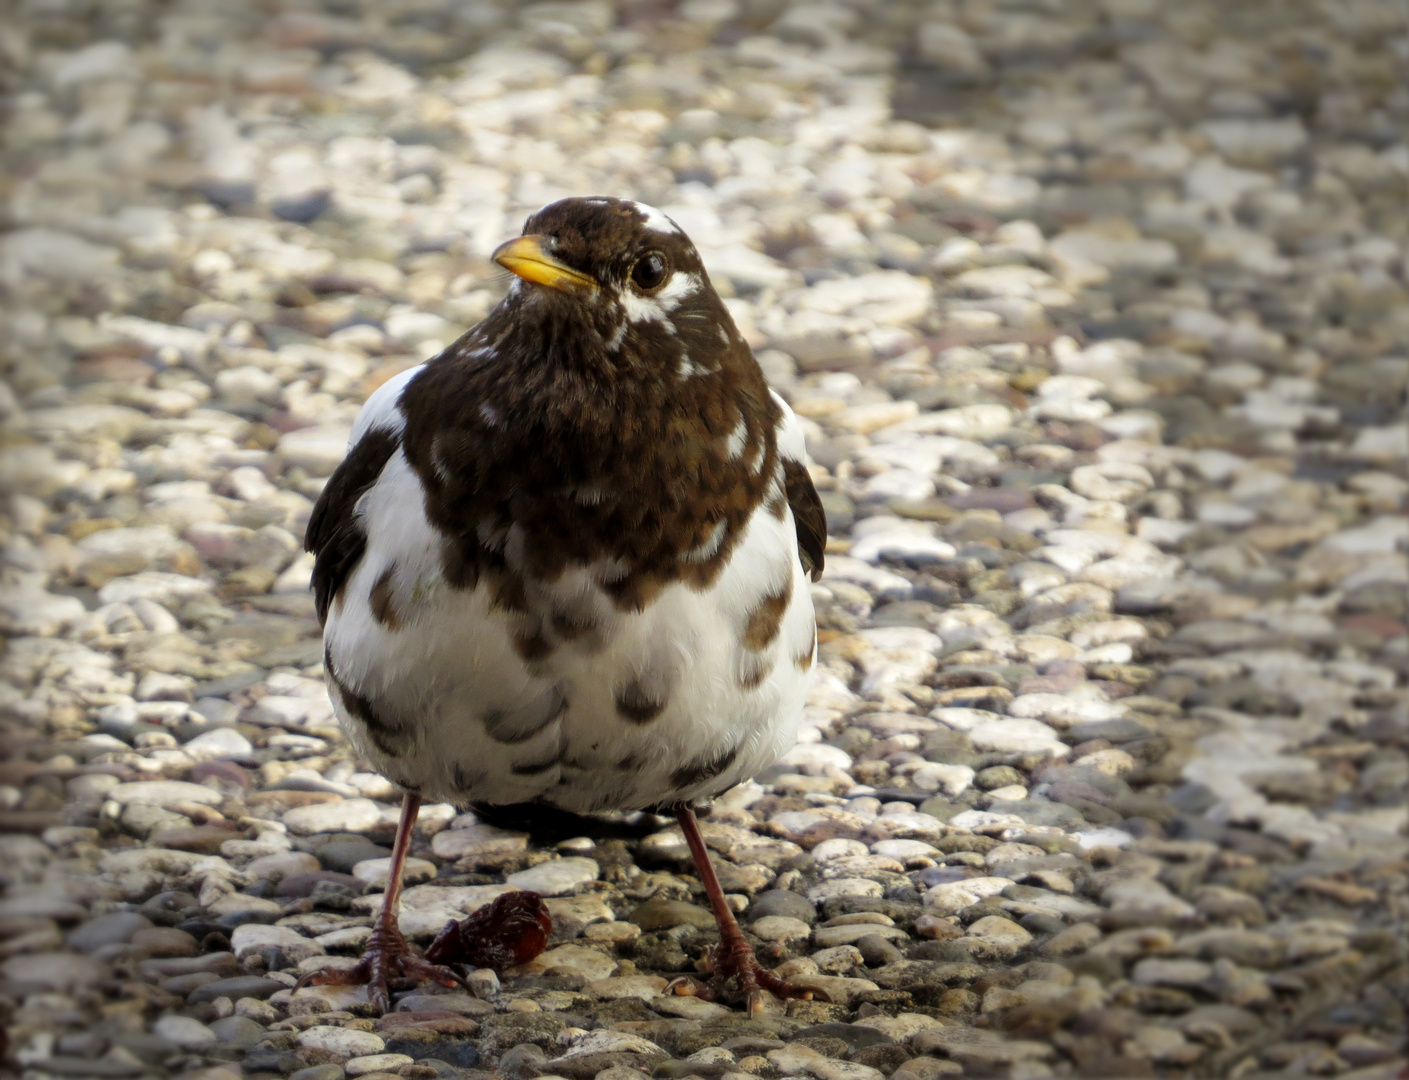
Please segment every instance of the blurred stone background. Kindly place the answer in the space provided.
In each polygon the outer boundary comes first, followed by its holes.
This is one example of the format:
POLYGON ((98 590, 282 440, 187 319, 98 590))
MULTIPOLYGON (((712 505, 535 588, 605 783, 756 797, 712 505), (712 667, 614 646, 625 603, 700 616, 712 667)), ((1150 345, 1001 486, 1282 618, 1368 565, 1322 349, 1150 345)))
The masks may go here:
POLYGON ((1405 1066, 1406 556, 1409 172, 1409 16, 1396 0, 1195 2, 1049 0, 584 2, 15 0, 2 14, 0 589, 0 1005, 10 1070, 28 1077, 596 1078, 1268 1077, 1312 1075, 1388 1080, 1405 1066), (670 973, 696 968, 714 934, 679 834, 646 817, 525 833, 438 806, 422 814, 404 923, 418 941, 511 886, 544 892, 559 927, 550 952, 523 971, 475 974, 478 998, 423 987, 377 1019, 354 992, 290 989, 301 969, 358 952, 383 883, 397 793, 353 758, 331 719, 301 533, 362 400, 388 376, 437 353, 492 308, 506 285, 485 257, 542 203, 568 194, 615 194, 660 205, 688 231, 770 378, 803 418, 833 534, 817 601, 823 653, 798 749, 722 799, 706 829, 728 890, 766 961, 832 995, 748 1018, 723 1006, 660 994, 670 973))

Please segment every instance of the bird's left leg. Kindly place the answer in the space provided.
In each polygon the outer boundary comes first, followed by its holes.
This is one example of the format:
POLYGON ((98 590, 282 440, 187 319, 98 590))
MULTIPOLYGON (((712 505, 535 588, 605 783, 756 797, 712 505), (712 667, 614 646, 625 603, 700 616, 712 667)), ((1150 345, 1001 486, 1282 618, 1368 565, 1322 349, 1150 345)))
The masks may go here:
POLYGON ((675 812, 704 885, 720 934, 720 943, 713 951, 710 958, 712 977, 707 984, 688 978, 675 980, 672 986, 676 993, 692 994, 711 1000, 723 995, 731 978, 744 996, 749 1014, 762 1011, 763 1001, 761 991, 766 990, 781 998, 811 999, 814 995, 825 998, 823 991, 793 986, 760 966, 752 948, 745 939, 716 875, 693 809, 681 806, 675 812))
POLYGON ((322 969, 305 974, 295 986, 295 992, 304 985, 368 985, 368 999, 383 1013, 388 1011, 390 1003, 390 985, 393 980, 404 979, 435 981, 443 985, 470 988, 462 977, 449 968, 428 963, 415 955, 399 928, 397 914, 403 883, 404 869, 420 804, 419 795, 407 793, 404 797, 382 904, 376 917, 363 959, 349 969, 322 969))

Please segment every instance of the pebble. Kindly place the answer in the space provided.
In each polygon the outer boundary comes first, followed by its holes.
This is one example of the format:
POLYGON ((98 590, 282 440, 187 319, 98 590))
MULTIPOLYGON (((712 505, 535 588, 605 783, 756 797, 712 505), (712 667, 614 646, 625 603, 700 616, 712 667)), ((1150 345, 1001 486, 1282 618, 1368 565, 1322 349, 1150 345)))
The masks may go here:
POLYGON ((167 1039, 186 1050, 198 1050, 214 1045, 220 1038, 212 1028, 191 1017, 176 1015, 166 1015, 157 1019, 152 1026, 153 1033, 162 1038, 167 1039))
POLYGON ((317 1025, 301 1031, 297 1037, 298 1046, 325 1051, 353 1060, 374 1055, 381 1055, 386 1045, 384 1039, 372 1032, 327 1025, 317 1025))
POLYGON ((367 832, 382 821, 382 808, 371 799, 355 798, 337 802, 319 803, 295 807, 285 813, 283 823, 289 831, 305 836, 323 833, 348 832, 367 832))
MULTIPOLYGON (((385 889, 389 878, 391 857, 362 860, 352 867, 352 877, 372 887, 385 889)), ((427 860, 408 857, 403 865, 403 881, 407 884, 415 884, 433 879, 438 872, 435 864, 427 860)), ((312 871, 317 871, 316 860, 312 871)))
POLYGON ((90 952, 109 945, 130 942, 136 934, 153 926, 151 920, 136 912, 124 912, 120 911, 98 916, 77 926, 66 935, 67 944, 82 952, 90 952))
POLYGON ((321 955, 324 951, 322 946, 288 927, 263 925, 256 923, 245 923, 235 927, 231 937, 231 948, 237 959, 243 960, 250 956, 260 954, 267 949, 277 949, 288 963, 296 963, 310 956, 321 955))
POLYGON ((121 783, 105 791, 105 798, 124 806, 142 805, 167 808, 181 803, 211 806, 218 806, 223 800, 223 795, 216 789, 202 785, 177 781, 157 781, 121 783))
POLYGON ((598 877, 600 865, 592 859, 576 857, 566 857, 539 864, 529 869, 506 876, 505 882, 515 888, 538 893, 544 896, 562 896, 573 892, 598 877))
POLYGON ((402 1066, 414 1064, 414 1059, 408 1055, 395 1053, 382 1053, 380 1054, 367 1054, 349 1059, 343 1066, 344 1073, 351 1078, 374 1073, 387 1073, 400 1075, 399 1071, 402 1066))

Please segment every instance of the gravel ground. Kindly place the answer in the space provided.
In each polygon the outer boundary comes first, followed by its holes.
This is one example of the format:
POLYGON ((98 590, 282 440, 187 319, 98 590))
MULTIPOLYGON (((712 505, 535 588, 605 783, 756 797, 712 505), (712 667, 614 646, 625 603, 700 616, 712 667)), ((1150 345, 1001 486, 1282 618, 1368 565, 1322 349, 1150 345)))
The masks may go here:
POLYGON ((510 4, 416 0, 267 3, 34 0, 0 25, 5 211, 0 251, 4 511, 0 728, 0 1001, 13 1069, 28 1078, 601 1078, 1279 1077, 1390 1080, 1406 1065, 1406 458, 1409 36, 1395 0, 1304 3, 696 0, 510 4), (558 926, 549 951, 522 970, 474 975, 479 997, 422 989, 377 1019, 351 990, 289 991, 300 970, 358 953, 383 881, 397 793, 355 761, 331 718, 301 532, 369 390, 458 337, 506 288, 485 256, 544 201, 582 192, 634 196, 667 209, 691 235, 770 377, 803 418, 831 526, 827 574, 815 590, 823 647, 799 745, 779 765, 720 799, 704 830, 764 962, 831 995, 750 1018, 717 1004, 659 994, 670 974, 695 968, 715 935, 680 835, 661 818, 494 823, 439 805, 422 811, 402 923, 417 941, 513 886, 543 892, 558 926))

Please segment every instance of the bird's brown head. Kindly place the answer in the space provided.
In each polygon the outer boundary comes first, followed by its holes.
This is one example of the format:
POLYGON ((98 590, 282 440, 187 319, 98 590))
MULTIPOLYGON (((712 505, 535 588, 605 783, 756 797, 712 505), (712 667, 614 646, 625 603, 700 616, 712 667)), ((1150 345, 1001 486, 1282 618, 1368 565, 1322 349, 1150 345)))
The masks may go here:
POLYGON ((528 348, 547 347, 545 358, 659 379, 689 378, 718 371, 727 351, 744 347, 726 308, 711 285, 697 250, 682 230, 660 210, 629 200, 600 197, 564 199, 550 204, 527 219, 522 235, 498 247, 492 259, 517 276, 500 312, 528 348))

